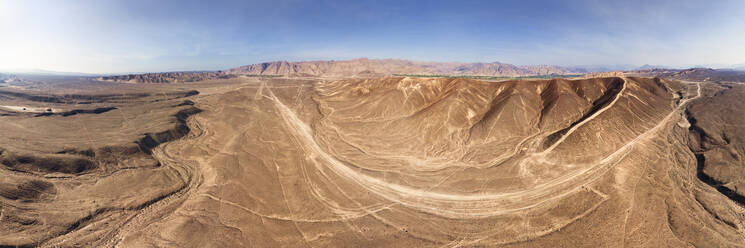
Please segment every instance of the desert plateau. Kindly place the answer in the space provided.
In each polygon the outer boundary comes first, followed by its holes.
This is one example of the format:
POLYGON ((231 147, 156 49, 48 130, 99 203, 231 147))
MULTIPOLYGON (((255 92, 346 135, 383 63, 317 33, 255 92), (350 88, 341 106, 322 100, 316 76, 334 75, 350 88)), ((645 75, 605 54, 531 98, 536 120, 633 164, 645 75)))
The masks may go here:
POLYGON ((603 77, 584 79, 509 80, 493 82, 456 78, 384 76, 379 78, 317 79, 238 77, 184 84, 103 84, 96 77, 72 85, 52 85, 43 91, 26 86, 0 87, 2 102, 2 185, 2 244, 13 246, 175 246, 179 247, 228 246, 470 246, 497 245, 508 246, 662 246, 666 244, 710 246, 736 246, 743 243, 743 208, 742 132, 732 126, 743 121, 740 114, 728 114, 726 120, 710 110, 741 114, 740 97, 745 96, 743 84, 684 81, 653 77, 603 77))
POLYGON ((0 62, 0 247, 745 247, 745 67, 737 62, 745 56, 738 30, 745 27, 745 3, 727 0, 709 4, 694 1, 604 2, 589 1, 411 2, 276 1, 219 1, 214 4, 196 1, 11 1, 0 3, 0 62))

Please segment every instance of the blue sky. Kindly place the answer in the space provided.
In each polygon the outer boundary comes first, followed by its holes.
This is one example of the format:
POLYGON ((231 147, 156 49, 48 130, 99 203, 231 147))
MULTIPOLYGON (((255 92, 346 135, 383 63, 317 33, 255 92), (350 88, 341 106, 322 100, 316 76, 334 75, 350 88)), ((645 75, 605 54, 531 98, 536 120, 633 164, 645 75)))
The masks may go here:
POLYGON ((601 1, 579 0, 535 1, 304 1, 297 0, 247 1, 147 1, 143 0, 111 1, 71 1, 1 0, 0 5, 0 69, 28 68, 97 73, 224 69, 263 61, 348 59, 361 57, 376 58, 398 58, 424 61, 501 62, 520 64, 590 65, 653 64, 676 66, 745 64, 745 1, 736 0, 706 1, 601 1))

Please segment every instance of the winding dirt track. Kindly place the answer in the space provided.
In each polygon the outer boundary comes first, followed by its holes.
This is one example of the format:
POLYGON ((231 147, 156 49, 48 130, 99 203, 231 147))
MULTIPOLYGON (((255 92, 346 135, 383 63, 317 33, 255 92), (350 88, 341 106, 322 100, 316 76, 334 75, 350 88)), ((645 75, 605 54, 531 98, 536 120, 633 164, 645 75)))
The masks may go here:
MULTIPOLYGON (((600 173, 607 171, 609 165, 613 165, 624 156, 630 147, 651 137, 674 117, 679 115, 683 106, 689 101, 700 97, 700 84, 697 96, 684 100, 659 123, 596 164, 576 172, 524 190, 491 194, 445 194, 386 182, 376 178, 355 171, 328 153, 324 151, 314 139, 311 128, 301 120, 269 90, 269 98, 275 103, 285 122, 308 152, 320 157, 326 164, 315 166, 327 166, 340 175, 353 180, 368 190, 384 198, 397 203, 431 213, 453 218, 480 218, 514 212, 531 208, 553 199, 560 198, 577 191, 584 187, 587 183, 598 178, 600 173), (572 186, 566 187, 570 181, 572 186), (445 209, 441 206, 450 206, 445 209)), ((551 151, 575 131, 584 124, 591 121, 608 109, 612 108, 625 91, 627 83, 625 77, 623 87, 612 102, 572 128, 554 144, 543 152, 528 156, 522 163, 536 162, 535 156, 543 156, 551 151)))
MULTIPOLYGON (((697 95, 682 100, 656 123, 603 157, 584 164, 574 164, 564 173, 521 188, 496 192, 463 193, 441 192, 431 186, 389 181, 351 166, 319 143, 312 127, 300 114, 287 105, 286 91, 281 98, 275 91, 283 89, 262 84, 241 94, 252 104, 259 102, 274 107, 275 113, 236 102, 234 108, 244 108, 266 113, 277 118, 284 127, 277 127, 293 138, 304 159, 296 164, 280 164, 275 160, 260 159, 275 175, 281 196, 277 196, 287 212, 265 209, 256 204, 237 199, 235 195, 219 194, 207 188, 226 187, 217 178, 226 176, 209 167, 221 157, 238 157, 247 135, 261 135, 249 132, 251 125, 236 125, 232 138, 214 148, 213 154, 205 158, 184 161, 182 154, 171 154, 196 141, 203 142, 218 139, 213 137, 222 130, 211 130, 192 117, 188 122, 194 133, 190 137, 159 147, 153 154, 166 166, 179 174, 187 186, 175 194, 141 211, 107 241, 106 246, 126 246, 132 243, 121 243, 132 233, 145 230, 155 231, 170 220, 174 212, 180 209, 202 207, 193 202, 216 202, 223 208, 235 209, 259 218, 262 224, 269 220, 290 223, 299 235, 302 246, 309 246, 325 235, 334 236, 321 233, 312 238, 314 231, 306 225, 313 223, 342 223, 364 237, 361 227, 351 223, 371 218, 399 230, 412 231, 417 238, 452 247, 474 245, 484 241, 493 244, 509 244, 550 234, 598 210, 603 203, 616 196, 592 186, 594 182, 604 177, 619 164, 624 162, 635 146, 652 142, 664 130, 680 118, 687 103, 701 97, 701 85, 697 83, 697 95), (554 220, 546 224, 540 222, 540 212, 560 204, 573 205, 565 200, 582 196, 582 207, 568 216, 554 220), (331 211, 332 215, 314 214, 291 198, 301 194, 309 194, 331 211), (475 231, 485 224, 496 220, 515 222, 507 229, 524 230, 527 234, 510 234, 511 231, 499 230, 475 231), (453 221, 458 224, 435 231, 446 235, 445 239, 421 232, 428 226, 453 221), (420 230, 394 218, 400 215, 429 220, 420 230), (374 203, 367 202, 358 195, 375 195, 368 199, 385 199, 374 203), (306 185, 307 189, 297 189, 299 181, 306 185), (341 195, 342 200, 329 198, 334 194, 341 195), (358 192, 355 186, 365 190, 358 192)), ((623 86, 610 103, 576 125, 544 151, 527 151, 520 146, 543 136, 537 135, 528 136, 519 143, 512 156, 521 171, 518 176, 531 177, 528 167, 545 166, 563 163, 554 156, 557 148, 586 124, 596 120, 605 113, 617 106, 620 99, 629 97, 627 90, 628 80, 624 78, 623 86)), ((279 144, 257 137, 260 142, 276 149, 286 149, 290 144, 279 144)), ((251 201, 265 201, 256 192, 246 191, 251 201)), ((237 226, 244 238, 248 229, 237 226)), ((229 106, 220 106, 213 112, 218 113, 229 106)))

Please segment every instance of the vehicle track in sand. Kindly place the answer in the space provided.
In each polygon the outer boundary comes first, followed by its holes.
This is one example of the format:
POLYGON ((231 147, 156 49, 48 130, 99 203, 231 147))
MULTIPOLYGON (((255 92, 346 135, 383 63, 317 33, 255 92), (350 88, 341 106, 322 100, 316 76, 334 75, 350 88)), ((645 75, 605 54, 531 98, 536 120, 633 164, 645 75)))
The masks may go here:
MULTIPOLYGON (((682 117, 682 110, 688 102, 701 97, 701 84, 696 82, 697 95, 680 101, 675 108, 653 127, 647 130, 595 164, 584 169, 522 190, 484 194, 456 194, 432 192, 431 188, 418 188, 406 185, 395 184, 361 173, 342 162, 324 150, 315 140, 313 132, 309 125, 300 120, 296 113, 281 101, 272 91, 272 87, 260 86, 261 90, 255 95, 269 99, 274 105, 287 128, 306 152, 316 156, 317 161, 310 162, 319 169, 328 168, 340 176, 352 180, 364 189, 396 204, 429 213, 450 218, 470 219, 487 217, 523 211, 586 189, 599 196, 600 200, 594 203, 586 211, 564 223, 560 223, 557 228, 577 220, 592 211, 608 199, 607 195, 587 186, 606 172, 625 157, 636 145, 652 139, 672 121, 677 117, 682 117)), ((172 170, 186 183, 183 188, 141 210, 104 238, 101 247, 116 247, 128 235, 144 229, 149 225, 173 214, 184 201, 201 196, 196 192, 205 179, 199 161, 187 161, 171 153, 169 147, 179 144, 186 144, 210 132, 202 129, 199 119, 192 116, 186 121, 191 131, 187 136, 172 142, 164 143, 153 150, 153 157, 160 161, 164 169, 172 170)), ((624 85, 622 89, 611 103, 574 127, 552 146, 558 144, 580 126, 593 119, 614 105, 617 100, 621 98, 627 83, 624 78, 624 85)), ((211 195, 207 197, 250 212, 250 208, 211 195)), ((529 154, 522 160, 526 163, 535 158, 529 154)), ((460 245, 467 245, 475 241, 464 241, 460 245)), ((522 150, 516 148, 513 152, 518 153, 522 150)), ((308 219, 306 221, 314 222, 320 220, 308 219)), ((337 221, 335 218, 321 221, 337 221)), ((51 247, 55 244, 44 244, 51 247)))
POLYGON ((187 119, 187 124, 191 131, 186 136, 171 142, 164 143, 152 150, 152 156, 161 163, 162 169, 167 170, 171 170, 184 182, 184 187, 172 193, 166 197, 140 210, 133 216, 124 222, 114 233, 111 233, 103 240, 101 247, 118 247, 119 243, 124 239, 126 235, 142 230, 149 225, 162 219, 162 217, 173 213, 174 205, 179 205, 190 198, 196 191, 202 183, 203 179, 202 173, 197 161, 185 160, 179 158, 169 153, 169 147, 181 143, 187 143, 204 135, 205 131, 197 119, 192 116, 187 119))
MULTIPOLYGON (((625 156, 633 146, 652 137, 673 118, 680 115, 680 110, 687 102, 700 97, 700 85, 698 85, 699 95, 682 101, 665 117, 653 127, 649 129, 606 157, 583 169, 547 181, 523 190, 484 194, 458 194, 440 193, 405 185, 390 183, 354 170, 324 150, 314 139, 313 132, 309 126, 298 118, 296 114, 268 89, 266 97, 272 100, 288 128, 306 151, 318 157, 324 164, 314 163, 320 170, 323 165, 327 167, 337 174, 353 181, 368 191, 393 202, 429 213, 452 218, 480 218, 516 212, 532 208, 547 202, 576 192, 598 178, 625 156)), ((573 128, 567 135, 569 135, 581 125, 590 121, 614 105, 621 96, 626 86, 626 82, 624 78, 624 87, 613 102, 573 128)), ((528 155, 522 163, 534 162, 539 157, 544 157, 546 153, 542 152, 535 155, 528 155)), ((565 135, 560 141, 565 140, 565 135)))

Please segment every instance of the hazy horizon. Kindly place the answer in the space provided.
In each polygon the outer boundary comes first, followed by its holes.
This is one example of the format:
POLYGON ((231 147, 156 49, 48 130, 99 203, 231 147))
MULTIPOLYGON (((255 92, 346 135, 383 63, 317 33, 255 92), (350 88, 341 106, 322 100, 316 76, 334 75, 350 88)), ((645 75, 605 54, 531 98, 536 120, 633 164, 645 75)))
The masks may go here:
POLYGON ((674 67, 708 66, 721 67, 745 63, 745 33, 745 1, 720 1, 709 3, 694 1, 627 1, 616 3, 593 1, 511 1, 495 3, 436 1, 400 3, 393 1, 356 1, 351 3, 296 1, 251 2, 225 1, 207 4, 197 1, 66 1, 11 1, 0 3, 0 28, 4 37, 0 41, 0 70, 29 69, 89 73, 111 73, 210 70, 218 70, 267 61, 343 60, 361 58, 393 58, 420 61, 457 62, 500 62, 521 65, 545 64, 567 66, 660 65, 674 67))

